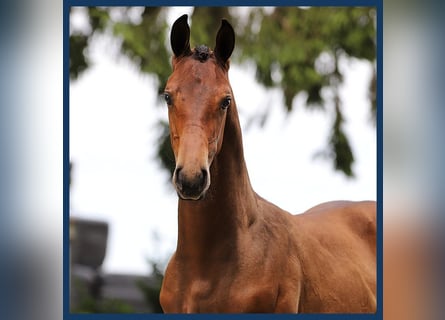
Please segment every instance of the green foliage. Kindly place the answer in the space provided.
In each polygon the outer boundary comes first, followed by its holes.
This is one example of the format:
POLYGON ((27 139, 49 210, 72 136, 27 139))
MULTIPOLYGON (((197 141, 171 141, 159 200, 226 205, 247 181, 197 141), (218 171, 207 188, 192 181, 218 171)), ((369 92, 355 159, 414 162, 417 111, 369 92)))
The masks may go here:
MULTIPOLYGON (((190 19, 191 25, 191 46, 206 44, 213 48, 216 32, 222 18, 228 19, 236 30, 236 47, 232 60, 241 63, 248 61, 256 64, 256 79, 267 88, 281 88, 284 98, 284 110, 291 113, 295 96, 303 91, 307 94, 306 107, 324 109, 329 105, 322 93, 324 88, 330 88, 334 94, 334 100, 338 99, 338 89, 344 78, 338 67, 338 62, 341 57, 351 57, 367 60, 374 65, 376 57, 375 9, 371 7, 315 7, 311 8, 285 7, 277 7, 272 10, 261 7, 254 7, 249 10, 247 17, 242 17, 235 8, 219 7, 195 7, 190 19)), ((170 27, 166 21, 167 7, 146 7, 141 11, 140 18, 136 23, 130 19, 113 20, 110 16, 110 10, 120 10, 124 17, 131 8, 89 8, 88 11, 92 32, 86 35, 70 34, 70 73, 73 79, 90 66, 84 52, 93 34, 111 29, 114 35, 121 40, 121 52, 132 59, 142 72, 154 75, 158 78, 158 92, 162 92, 171 70, 171 51, 169 45, 169 35, 170 27)), ((349 177, 353 176, 352 166, 354 159, 347 137, 341 128, 342 116, 341 101, 335 103, 335 115, 331 135, 328 139, 327 153, 334 163, 334 168, 349 177)), ((160 137, 159 158, 165 167, 172 171, 171 155, 168 135, 164 132, 160 137)), ((375 117, 376 110, 375 73, 369 85, 370 110, 375 117)))
POLYGON ((218 30, 220 26, 221 19, 226 18, 226 19, 231 16, 229 12, 228 7, 195 7, 192 17, 191 22, 191 43, 192 47, 204 44, 212 48, 213 48, 215 44, 215 37, 218 30))
POLYGON ((142 19, 140 23, 134 23, 126 21, 113 23, 113 31, 116 36, 122 39, 122 44, 121 49, 122 53, 133 59, 133 60, 139 67, 142 72, 156 75, 159 81, 158 92, 161 93, 171 72, 170 59, 170 53, 167 51, 166 42, 169 25, 168 27, 165 16, 166 10, 160 7, 146 7, 142 13, 142 19))
POLYGON ((162 306, 161 308, 159 297, 163 279, 163 275, 158 265, 155 261, 148 261, 153 268, 153 273, 149 276, 154 280, 154 284, 150 285, 146 284, 147 283, 141 281, 137 283, 137 285, 144 295, 146 303, 151 306, 153 310, 153 313, 163 313, 162 306))
POLYGON ((70 36, 70 61, 69 65, 70 75, 71 78, 78 78, 79 74, 86 70, 90 66, 86 59, 84 52, 88 44, 88 37, 84 35, 79 34, 75 34, 70 36))
POLYGON ((76 308, 74 308, 69 312, 74 313, 134 313, 133 307, 128 304, 118 299, 98 299, 92 295, 84 283, 79 282, 81 281, 75 281, 74 284, 79 295, 79 302, 76 308))
POLYGON ((99 8, 89 7, 91 8, 87 8, 89 25, 91 26, 91 31, 81 32, 77 30, 71 30, 69 41, 70 47, 70 62, 69 64, 70 78, 74 80, 78 78, 78 76, 90 66, 86 52, 86 50, 94 33, 102 32, 110 18, 107 10, 99 8))
POLYGON ((329 142, 331 150, 330 154, 334 159, 334 165, 335 169, 340 170, 346 174, 349 177, 353 176, 352 165, 354 158, 349 142, 342 128, 344 120, 338 105, 336 105, 336 115, 329 142))
POLYGON ((347 8, 337 7, 327 8, 317 7, 308 9, 279 7, 269 14, 265 14, 264 10, 252 11, 246 29, 241 33, 238 45, 242 46, 241 60, 254 60, 257 66, 257 79, 267 87, 281 87, 284 93, 286 109, 291 112, 293 99, 298 93, 303 91, 307 92, 307 106, 323 106, 323 99, 321 95, 321 89, 331 84, 333 80, 341 82, 342 77, 336 65, 341 54, 353 57, 375 61, 375 44, 374 9, 368 8, 347 8), (322 73, 316 71, 316 63, 322 53, 326 53, 332 56, 334 66, 322 73), (259 31, 255 32, 252 28, 259 19, 262 23, 259 31), (282 76, 278 80, 274 80, 273 73, 278 73, 282 76))

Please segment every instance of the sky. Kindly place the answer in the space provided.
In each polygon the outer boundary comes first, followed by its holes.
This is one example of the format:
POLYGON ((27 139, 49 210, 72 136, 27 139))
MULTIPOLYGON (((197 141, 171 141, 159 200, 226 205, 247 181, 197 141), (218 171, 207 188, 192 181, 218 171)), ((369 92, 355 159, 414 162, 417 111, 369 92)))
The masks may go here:
MULTIPOLYGON (((104 272, 145 274, 150 271, 147 259, 153 259, 165 264, 175 248, 177 233, 177 196, 171 184, 169 175, 161 166, 155 155, 159 130, 157 124, 161 118, 167 122, 167 109, 157 98, 154 78, 140 73, 126 58, 118 57, 116 43, 108 37, 99 37, 90 45, 89 54, 92 66, 76 80, 70 83, 70 160, 74 163, 70 196, 71 216, 104 221, 110 224, 107 252, 102 268, 104 272)), ((344 103, 345 126, 355 157, 354 170, 357 176, 349 180, 341 173, 334 171, 330 160, 314 158, 314 154, 325 147, 332 121, 333 105, 327 104, 326 111, 308 110, 303 106, 304 96, 300 94, 294 101, 294 111, 287 116, 284 110, 283 99, 278 90, 266 90, 255 81, 253 66, 231 64, 229 75, 240 116, 246 162, 253 188, 263 197, 291 213, 301 213, 322 202, 333 200, 376 200, 376 129, 372 123, 366 85, 371 77, 372 67, 369 63, 356 60, 341 60, 341 67, 345 72, 344 84, 339 91, 344 103), (265 125, 249 124, 249 119, 268 110, 269 114, 265 125)), ((170 22, 190 9, 173 10, 169 18, 170 22)), ((82 16, 77 16, 71 21, 82 27, 82 16)))

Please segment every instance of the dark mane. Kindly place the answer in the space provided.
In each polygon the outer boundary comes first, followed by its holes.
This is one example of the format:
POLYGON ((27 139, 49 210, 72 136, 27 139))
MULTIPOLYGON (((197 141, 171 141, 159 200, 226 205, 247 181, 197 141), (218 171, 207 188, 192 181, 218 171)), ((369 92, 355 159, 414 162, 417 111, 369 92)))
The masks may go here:
POLYGON ((205 62, 206 61, 210 58, 211 54, 211 53, 210 49, 206 46, 205 45, 201 45, 194 48, 193 57, 201 62, 205 62))

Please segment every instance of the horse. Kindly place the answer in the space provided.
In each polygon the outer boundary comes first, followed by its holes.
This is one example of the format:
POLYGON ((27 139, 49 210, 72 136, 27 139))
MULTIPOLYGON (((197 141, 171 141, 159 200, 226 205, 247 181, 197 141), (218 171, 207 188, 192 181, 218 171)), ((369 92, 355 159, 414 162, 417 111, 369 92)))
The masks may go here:
POLYGON ((243 153, 242 134, 235 100, 228 76, 231 55, 235 44, 235 33, 229 22, 223 18, 216 36, 216 44, 213 51, 206 46, 190 47, 190 30, 185 14, 174 22, 170 36, 172 51, 172 73, 169 77, 163 94, 167 105, 171 143, 176 163, 172 181, 178 195, 178 236, 176 249, 167 266, 160 293, 160 302, 164 313, 376 313, 376 201, 333 201, 318 205, 301 214, 293 215, 262 198, 252 188, 243 153))

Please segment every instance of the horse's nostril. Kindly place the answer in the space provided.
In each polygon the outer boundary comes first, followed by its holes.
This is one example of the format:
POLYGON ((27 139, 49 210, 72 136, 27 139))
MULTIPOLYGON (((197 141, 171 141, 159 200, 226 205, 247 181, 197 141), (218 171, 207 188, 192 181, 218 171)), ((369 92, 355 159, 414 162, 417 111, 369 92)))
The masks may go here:
POLYGON ((176 167, 173 178, 173 182, 178 192, 183 198, 187 198, 194 199, 200 197, 207 187, 208 183, 209 175, 208 170, 204 169, 198 170, 200 171, 190 172, 185 170, 181 167, 176 167))
POLYGON ((184 178, 182 172, 182 167, 176 167, 176 168, 173 175, 173 181, 175 185, 176 185, 179 190, 182 190, 182 182, 184 178))
POLYGON ((202 169, 201 172, 201 183, 204 187, 206 185, 208 172, 206 171, 208 170, 202 169))

